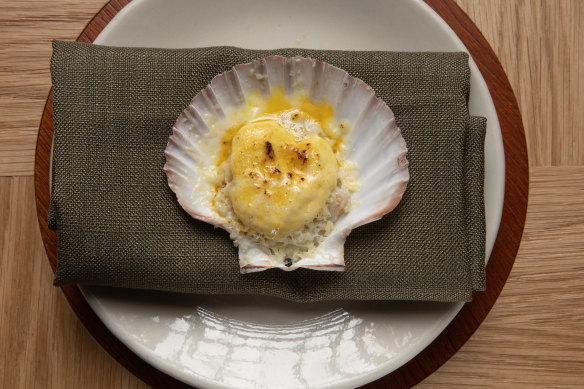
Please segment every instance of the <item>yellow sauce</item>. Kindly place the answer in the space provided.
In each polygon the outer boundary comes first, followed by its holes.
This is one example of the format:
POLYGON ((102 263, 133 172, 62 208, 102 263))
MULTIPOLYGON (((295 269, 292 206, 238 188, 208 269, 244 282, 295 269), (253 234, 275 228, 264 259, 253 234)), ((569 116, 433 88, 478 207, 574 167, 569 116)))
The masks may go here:
POLYGON ((316 102, 312 101, 307 94, 299 94, 290 96, 286 96, 284 92, 284 88, 280 86, 271 91, 270 95, 267 99, 258 92, 251 93, 247 96, 246 105, 235 114, 237 124, 227 130, 221 141, 221 149, 215 165, 219 166, 228 159, 231 154, 232 140, 234 136, 246 122, 256 117, 267 114, 273 114, 295 108, 305 113, 320 124, 324 134, 332 143, 332 148, 335 153, 339 151, 343 144, 343 136, 345 132, 343 128, 343 124, 337 124, 334 117, 334 107, 329 103, 323 100, 316 102), (236 118, 242 118, 239 122, 236 118))

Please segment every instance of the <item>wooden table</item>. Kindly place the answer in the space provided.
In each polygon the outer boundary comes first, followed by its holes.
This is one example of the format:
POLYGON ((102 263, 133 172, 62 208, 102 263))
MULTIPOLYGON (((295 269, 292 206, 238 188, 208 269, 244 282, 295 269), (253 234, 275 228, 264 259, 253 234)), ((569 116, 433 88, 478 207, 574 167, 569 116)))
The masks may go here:
MULTIPOLYGON (((499 57, 515 91, 523 116, 529 151, 530 173, 530 199, 526 226, 521 248, 506 286, 490 314, 473 336, 452 359, 422 383, 418 387, 577 387, 584 383, 584 0, 456 0, 483 33, 499 57)), ((103 6, 104 0, 11 1, 0 0, 0 388, 37 387, 74 388, 142 388, 147 386, 127 371, 100 348, 76 318, 58 289, 51 286, 53 276, 39 234, 34 201, 33 163, 35 142, 41 113, 50 86, 49 65, 51 39, 74 40, 89 20, 103 6)))

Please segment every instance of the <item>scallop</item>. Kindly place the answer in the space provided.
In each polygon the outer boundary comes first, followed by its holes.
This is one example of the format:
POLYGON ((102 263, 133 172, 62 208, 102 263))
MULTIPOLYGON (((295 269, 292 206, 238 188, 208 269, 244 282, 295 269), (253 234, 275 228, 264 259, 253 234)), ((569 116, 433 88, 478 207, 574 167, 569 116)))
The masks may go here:
MULTIPOLYGON (((228 231, 239 251, 240 271, 244 273, 276 268, 289 271, 299 268, 341 271, 345 269, 344 242, 353 229, 381 218, 395 208, 402 198, 409 180, 407 147, 390 109, 365 82, 330 64, 311 58, 272 56, 237 66, 215 77, 207 87, 197 94, 176 121, 165 152, 166 162, 164 167, 169 185, 183 209, 193 217, 228 231), (233 187, 231 146, 234 138, 245 124, 265 120, 280 121, 287 118, 293 120, 297 117, 295 102, 301 100, 318 116, 321 108, 328 116, 314 129, 314 121, 307 120, 300 127, 310 133, 304 137, 296 134, 299 143, 309 135, 334 133, 329 141, 336 156, 356 168, 350 173, 358 184, 350 191, 344 189, 327 191, 317 184, 310 187, 327 196, 327 231, 312 239, 314 247, 299 252, 294 258, 275 255, 273 250, 265 246, 273 237, 266 235, 261 239, 238 217, 224 192, 233 187), (345 196, 350 192, 350 207, 345 196), (278 105, 273 101, 288 102, 278 105)), ((273 168, 274 173, 280 173, 278 185, 304 185, 304 177, 292 179, 292 173, 273 168)), ((250 181, 249 187, 270 197, 268 177, 261 176, 261 181, 250 181)), ((251 209, 257 217, 268 219, 277 213, 255 201, 251 209)), ((301 146, 286 146, 306 158, 309 141, 301 146)), ((275 146, 266 140, 266 158, 272 158, 275 146)), ((301 214, 306 199, 292 206, 292 211, 301 214)), ((253 179, 254 171, 240 168, 253 179)), ((248 158, 250 164, 256 165, 260 162, 248 158)), ((329 169, 325 178, 329 178, 333 171, 329 169)), ((239 197, 232 197, 232 201, 238 201, 239 197)))

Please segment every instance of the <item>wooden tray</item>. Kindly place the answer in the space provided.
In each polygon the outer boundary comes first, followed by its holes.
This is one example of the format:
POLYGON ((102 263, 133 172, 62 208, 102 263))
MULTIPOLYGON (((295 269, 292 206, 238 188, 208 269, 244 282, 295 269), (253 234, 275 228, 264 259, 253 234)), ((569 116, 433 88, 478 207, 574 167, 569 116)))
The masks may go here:
MULTIPOLYGON (((471 336, 489 312, 499 295, 508 277, 518 250, 526 217, 528 189, 528 162, 525 135, 517 102, 508 80, 495 54, 484 37, 464 12, 451 0, 425 0, 451 27, 468 49, 487 84, 496 108, 503 138, 505 155, 505 195, 501 222, 493 250, 486 269, 488 289, 484 292, 476 293, 473 301, 466 304, 444 331, 425 349, 413 359, 392 373, 368 385, 368 388, 411 387, 430 375, 452 356, 471 336)), ((155 387, 185 388, 189 386, 157 370, 139 358, 116 338, 103 324, 90 307, 77 286, 64 286, 62 290, 71 306, 81 321, 98 342, 119 362, 134 374, 148 384, 155 387)), ((37 212, 42 237, 51 267, 56 271, 58 234, 46 226, 50 198, 49 185, 49 174, 51 147, 54 130, 52 105, 54 96, 50 91, 40 124, 35 157, 35 189, 37 212)), ((91 43, 120 10, 132 0, 112 0, 101 9, 78 37, 77 41, 91 43)))

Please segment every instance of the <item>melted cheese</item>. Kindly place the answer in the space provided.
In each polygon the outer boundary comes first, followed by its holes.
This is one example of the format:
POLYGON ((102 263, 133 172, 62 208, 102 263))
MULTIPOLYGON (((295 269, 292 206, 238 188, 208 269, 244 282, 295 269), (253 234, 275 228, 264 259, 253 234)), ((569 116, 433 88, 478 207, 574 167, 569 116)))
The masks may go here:
MULTIPOLYGON (((230 163, 232 178, 229 194, 234 210, 241 222, 256 231, 271 237, 281 237, 299 229, 312 221, 325 205, 331 193, 337 185, 338 163, 330 144, 320 136, 312 134, 300 139, 274 119, 267 118, 249 122, 236 131, 229 139, 230 163)), ((277 109, 284 108, 279 104, 277 109)))

